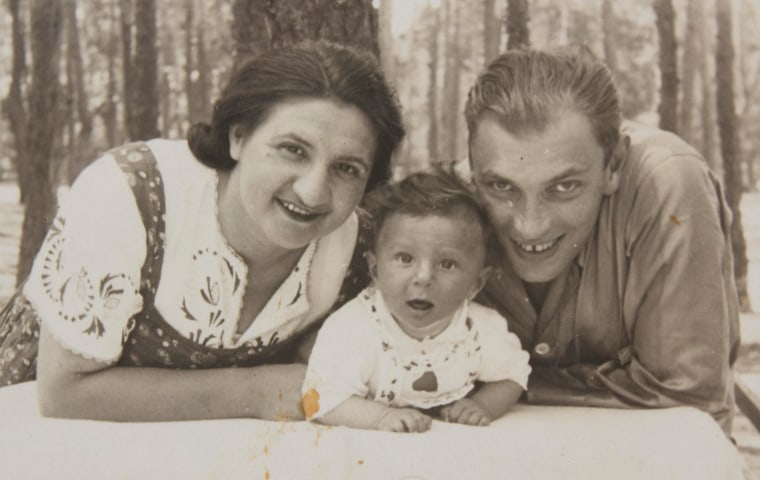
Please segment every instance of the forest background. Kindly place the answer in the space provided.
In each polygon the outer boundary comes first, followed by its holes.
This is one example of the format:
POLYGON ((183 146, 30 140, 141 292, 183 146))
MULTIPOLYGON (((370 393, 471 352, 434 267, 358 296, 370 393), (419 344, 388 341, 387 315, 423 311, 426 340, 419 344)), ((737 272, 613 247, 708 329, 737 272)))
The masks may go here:
MULTIPOLYGON (((467 91, 484 65, 505 49, 527 47, 545 48, 570 43, 583 43, 608 64, 619 86, 624 116, 675 132, 700 151, 713 170, 722 177, 735 220, 732 233, 737 281, 744 313, 751 311, 750 298, 760 305, 760 35, 760 0, 66 0, 0 0, 0 304, 4 304, 17 282, 25 277, 55 212, 57 197, 98 154, 124 142, 155 137, 182 138, 192 122, 208 121, 213 102, 235 64, 258 52, 303 39, 323 38, 367 48, 375 52, 398 91, 408 135, 394 162, 399 177, 431 162, 466 158, 466 129, 462 113, 467 91), (748 251, 752 270, 748 280, 748 251)), ((736 369, 746 381, 755 374, 760 396, 760 315, 742 314, 742 347, 736 369)), ((748 478, 760 478, 760 434, 739 411, 733 430, 748 478)))
POLYGON ((675 132, 698 149, 716 172, 724 178, 728 200, 735 213, 733 232, 736 276, 744 312, 751 309, 747 288, 747 255, 739 208, 742 192, 757 189, 760 176, 760 5, 758 0, 379 0, 46 0, 4 0, 0 21, 0 83, 3 110, 0 119, 0 176, 16 180, 25 210, 16 279, 24 278, 54 214, 58 187, 69 185, 83 168, 101 152, 124 142, 161 136, 179 139, 193 122, 208 120, 213 101, 236 63, 263 50, 307 38, 324 38, 370 49, 379 56, 387 76, 396 84, 409 136, 394 161, 398 176, 423 167, 429 162, 466 158, 466 131, 462 114, 467 91, 482 67, 504 49, 531 46, 540 48, 582 42, 609 66, 620 87, 624 115, 675 132))

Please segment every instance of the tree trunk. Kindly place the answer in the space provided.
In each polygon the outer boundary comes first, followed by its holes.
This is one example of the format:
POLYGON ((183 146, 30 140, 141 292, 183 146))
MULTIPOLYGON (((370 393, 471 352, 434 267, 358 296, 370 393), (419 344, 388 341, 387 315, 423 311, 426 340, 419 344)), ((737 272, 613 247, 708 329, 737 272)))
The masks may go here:
POLYGON ((322 39, 366 49, 379 56, 378 23, 378 14, 372 5, 372 0, 281 0, 277 2, 262 0, 236 0, 233 5, 233 37, 235 41, 236 63, 248 56, 273 48, 291 44, 304 40, 315 40, 322 39))
POLYGON ((25 159, 28 159, 27 144, 27 117, 25 100, 23 94, 23 87, 27 74, 25 36, 22 14, 20 10, 20 0, 9 0, 8 4, 12 21, 12 38, 13 54, 11 80, 7 97, 3 100, 3 112, 8 120, 13 137, 15 147, 15 151, 11 158, 18 174, 20 201, 24 203, 30 192, 31 187, 28 183, 31 178, 30 171, 30 163, 25 159))
POLYGON ((50 179, 54 140, 59 130, 57 119, 51 112, 55 112, 60 95, 59 76, 59 63, 62 25, 62 4, 57 0, 31 0, 31 48, 33 61, 31 83, 29 90, 29 110, 27 126, 28 135, 25 161, 29 162, 28 179, 24 182, 30 186, 22 229, 17 277, 17 285, 27 276, 34 258, 42 242, 55 210, 55 198, 50 179))
POLYGON ((741 89, 743 98, 743 107, 739 117, 740 129, 740 143, 743 148, 746 173, 745 185, 751 190, 755 189, 757 180, 755 172, 755 161, 760 155, 760 148, 758 148, 758 140, 760 136, 760 127, 753 117, 753 111, 760 103, 760 69, 755 68, 754 77, 751 72, 749 58, 758 54, 760 45, 755 40, 755 29, 758 19, 757 12, 749 2, 739 2, 738 20, 740 53, 738 58, 741 89))
POLYGON ((117 145, 119 138, 117 130, 118 121, 117 116, 117 104, 116 100, 118 88, 117 83, 116 68, 116 59, 118 58, 117 19, 114 3, 110 3, 109 20, 110 28, 108 33, 107 48, 107 82, 106 87, 107 95, 102 106, 102 114, 108 146, 113 147, 117 145))
POLYGON ((677 68, 677 44, 675 36, 675 13, 671 0, 654 0, 653 5, 656 16, 656 21, 659 38, 659 53, 661 78, 660 103, 658 108, 660 128, 673 132, 677 132, 678 77, 677 68))
POLYGON ((73 103, 73 110, 79 130, 72 132, 68 167, 64 173, 65 184, 70 184, 87 164, 92 160, 92 155, 90 143, 93 129, 93 116, 89 108, 85 84, 85 78, 77 17, 77 0, 65 0, 65 17, 67 37, 67 73, 71 74, 69 81, 73 103))
POLYGON ((618 64, 616 55, 615 40, 614 42, 616 27, 615 17, 612 0, 602 0, 601 14, 602 20, 603 42, 604 58, 607 65, 611 72, 616 73, 618 70, 618 64))
POLYGON ((715 80, 712 67, 714 46, 713 31, 709 26, 713 17, 707 11, 706 4, 702 4, 703 9, 702 22, 702 54, 700 58, 700 69, 701 95, 702 99, 701 106, 701 150, 708 163, 715 172, 722 175, 723 167, 718 154, 717 124, 715 111, 717 103, 713 84, 715 80))
POLYGON ((235 63, 237 64, 249 57, 254 57, 271 48, 271 33, 266 21, 267 0, 235 0, 232 9, 233 13, 232 32, 235 54, 235 63))
POLYGON ((697 69, 699 65, 699 56, 703 54, 701 47, 702 41, 701 23, 703 18, 702 5, 703 0, 689 0, 687 12, 687 29, 685 37, 683 54, 681 63, 683 67, 682 80, 682 97, 678 127, 679 135, 691 145, 696 145, 696 137, 694 133, 693 116, 695 97, 695 82, 697 75, 697 69))
POLYGON ((429 71, 428 94, 427 98, 429 127, 428 131, 427 142, 429 158, 434 162, 439 161, 439 152, 438 105, 438 90, 439 50, 438 46, 439 42, 440 26, 440 13, 439 9, 433 9, 433 15, 434 15, 428 39, 429 63, 429 71))
POLYGON ((387 78, 392 80, 395 79, 396 71, 393 53, 392 18, 393 14, 392 6, 394 0, 380 0, 379 10, 378 27, 379 53, 383 71, 387 78))
POLYGON ((461 114, 459 102, 460 96, 460 78, 462 67, 460 40, 461 35, 459 3, 455 0, 446 0, 446 43, 444 81, 443 88, 444 96, 442 117, 443 123, 443 151, 438 153, 443 156, 437 160, 448 162, 457 161, 458 143, 459 136, 458 132, 459 118, 461 114))
POLYGON ((507 49, 530 48, 530 36, 528 24, 529 18, 529 8, 527 0, 507 0, 507 13, 506 26, 508 38, 507 49))
POLYGON ((746 312, 751 309, 747 287, 748 262, 745 241, 741 219, 740 203, 742 194, 742 179, 740 151, 737 134, 738 130, 734 92, 734 50, 732 32, 731 1, 716 0, 716 14, 718 30, 716 54, 718 123, 721 143, 721 154, 723 159, 726 197, 734 215, 731 231, 731 239, 734 255, 734 271, 741 310, 746 312))
POLYGON ((135 138, 136 132, 132 131, 135 121, 135 103, 140 99, 135 97, 135 90, 136 73, 133 67, 133 37, 132 26, 134 22, 133 4, 134 0, 120 0, 120 6, 121 10, 120 14, 122 50, 123 107, 124 125, 128 139, 135 138))
POLYGON ((158 81, 158 56, 156 18, 156 0, 136 0, 135 19, 136 24, 135 39, 135 54, 132 62, 135 73, 133 85, 135 89, 130 97, 136 101, 132 107, 134 114, 134 122, 129 129, 131 140, 146 140, 160 136, 158 121, 159 116, 158 81))
POLYGON ((210 95, 209 74, 207 62, 203 18, 203 11, 200 16, 195 14, 196 6, 195 0, 188 0, 187 5, 185 27, 185 86, 188 109, 188 119, 191 124, 199 121, 208 120, 210 112, 210 95))
POLYGON ((495 0, 484 0, 484 64, 488 65, 498 56, 501 42, 501 23, 499 17, 496 13, 495 4, 495 0))

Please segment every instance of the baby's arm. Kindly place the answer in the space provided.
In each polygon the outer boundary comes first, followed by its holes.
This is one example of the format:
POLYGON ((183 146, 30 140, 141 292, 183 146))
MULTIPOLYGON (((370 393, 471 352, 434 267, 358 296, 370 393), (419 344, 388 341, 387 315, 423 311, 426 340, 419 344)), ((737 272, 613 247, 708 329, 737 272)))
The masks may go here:
POLYGON ((519 399, 524 389, 517 383, 511 380, 482 383, 474 393, 467 397, 456 401, 441 408, 441 417, 446 421, 471 425, 489 425, 492 420, 497 419, 506 413, 519 399))
POLYGON ((397 408, 375 401, 354 396, 347 399, 316 421, 329 425, 340 425, 354 428, 369 429, 397 432, 423 432, 430 429, 432 418, 413 408, 397 408))

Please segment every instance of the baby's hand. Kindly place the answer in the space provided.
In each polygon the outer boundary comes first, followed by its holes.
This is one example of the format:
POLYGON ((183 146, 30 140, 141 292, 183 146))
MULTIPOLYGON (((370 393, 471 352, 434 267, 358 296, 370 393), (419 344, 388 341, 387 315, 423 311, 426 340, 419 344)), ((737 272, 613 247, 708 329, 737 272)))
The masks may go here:
POLYGON ((423 432, 429 430, 431 426, 432 418, 413 408, 399 408, 389 407, 389 410, 377 421, 376 428, 379 430, 397 432, 423 432))
POLYGON ((448 422, 477 426, 485 426, 491 424, 492 418, 488 414, 478 403, 471 399, 467 398, 463 398, 445 406, 441 407, 440 412, 442 418, 448 422))

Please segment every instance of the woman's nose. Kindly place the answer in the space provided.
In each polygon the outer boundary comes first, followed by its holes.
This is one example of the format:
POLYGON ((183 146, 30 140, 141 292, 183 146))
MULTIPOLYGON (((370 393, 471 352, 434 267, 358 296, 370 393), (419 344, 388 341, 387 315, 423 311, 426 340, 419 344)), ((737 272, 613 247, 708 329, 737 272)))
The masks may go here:
POLYGON ((312 207, 318 207, 329 203, 330 199, 329 172, 325 167, 315 162, 310 165, 306 166, 299 174, 293 185, 293 189, 305 206, 312 207))

